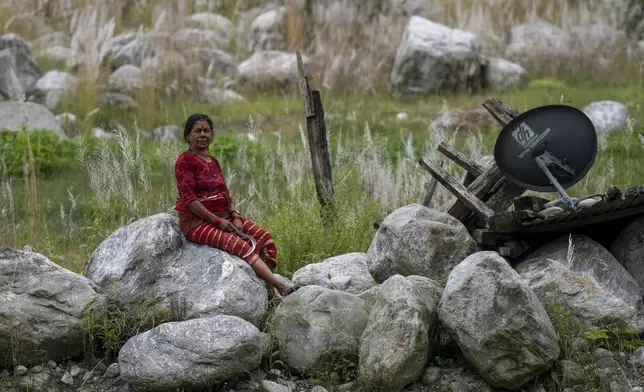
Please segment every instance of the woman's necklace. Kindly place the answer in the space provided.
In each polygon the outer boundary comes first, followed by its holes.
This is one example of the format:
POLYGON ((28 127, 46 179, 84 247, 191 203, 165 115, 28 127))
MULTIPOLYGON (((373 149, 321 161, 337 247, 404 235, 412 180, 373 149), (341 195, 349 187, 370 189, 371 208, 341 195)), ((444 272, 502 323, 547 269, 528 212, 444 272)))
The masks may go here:
POLYGON ((191 150, 196 156, 205 161, 208 163, 212 163, 212 160, 210 156, 208 156, 206 157, 198 153, 191 150))

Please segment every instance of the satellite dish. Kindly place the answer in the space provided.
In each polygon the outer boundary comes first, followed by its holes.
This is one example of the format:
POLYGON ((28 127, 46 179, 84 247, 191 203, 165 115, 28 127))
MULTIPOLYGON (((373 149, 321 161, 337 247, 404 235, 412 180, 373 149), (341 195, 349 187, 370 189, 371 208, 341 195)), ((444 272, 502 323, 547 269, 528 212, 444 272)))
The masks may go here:
POLYGON ((594 162, 597 150, 597 134, 592 121, 579 109, 564 105, 546 105, 529 110, 516 117, 503 128, 496 142, 494 152, 495 162, 503 174, 510 180, 529 190, 544 192, 558 191, 571 207, 575 207, 565 190, 578 182, 588 173, 594 162))

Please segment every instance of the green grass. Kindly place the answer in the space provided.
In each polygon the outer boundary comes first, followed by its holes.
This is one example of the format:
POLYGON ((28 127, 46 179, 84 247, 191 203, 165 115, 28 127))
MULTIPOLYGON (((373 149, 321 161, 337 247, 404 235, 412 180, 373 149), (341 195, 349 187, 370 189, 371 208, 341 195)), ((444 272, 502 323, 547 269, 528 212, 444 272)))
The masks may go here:
MULTIPOLYGON (((417 163, 417 156, 451 135, 432 134, 427 129, 446 101, 450 108, 480 105, 484 99, 496 96, 519 111, 562 101, 578 108, 596 100, 611 99, 633 104, 629 110, 634 121, 633 134, 621 129, 609 135, 604 149, 600 146, 594 167, 581 182, 569 190, 574 197, 602 191, 613 183, 623 190, 644 183, 644 168, 636 162, 643 149, 638 137, 644 122, 644 89, 634 86, 609 88, 582 86, 528 88, 496 94, 489 93, 475 96, 423 96, 398 98, 331 91, 322 91, 330 142, 338 219, 330 228, 321 225, 307 148, 303 145, 299 127, 306 133, 300 98, 296 91, 283 94, 275 91, 259 94, 246 102, 217 107, 187 102, 168 106, 167 115, 160 116, 159 124, 170 122, 181 126, 187 114, 197 111, 209 113, 215 119, 216 133, 211 151, 221 160, 236 202, 241 210, 273 233, 280 252, 280 272, 288 276, 304 264, 346 252, 366 251, 374 234, 373 223, 398 207, 422 200, 424 182, 429 178, 417 163), (243 133, 252 133, 261 138, 261 143, 250 142, 243 133), (398 112, 408 112, 410 120, 395 120, 398 112), (370 131, 372 142, 365 138, 365 127, 370 131), (364 164, 356 160, 365 153, 364 164), (280 151, 275 133, 280 133, 280 151)), ((4 160, 13 171, 3 176, 4 190, 0 205, 8 218, 0 230, 0 246, 20 248, 28 244, 54 261, 76 272, 81 272, 91 253, 105 237, 120 226, 157 212, 173 212, 176 190, 172 168, 173 159, 187 146, 182 142, 163 144, 142 140, 137 148, 133 127, 127 129, 130 141, 125 148, 116 139, 102 147, 98 139, 84 138, 88 151, 83 164, 77 152, 79 145, 76 140, 57 144, 32 132, 30 137, 38 162, 37 186, 38 214, 34 232, 29 217, 29 183, 22 173, 24 142, 5 142, 4 160), (127 197, 117 172, 130 179, 132 198, 127 197), (100 173, 92 185, 90 173, 100 173)), ((501 127, 495 126, 479 135, 459 133, 454 141, 461 151, 474 156, 492 154, 494 142, 501 127)), ((133 124, 127 113, 114 112, 112 118, 116 123, 133 124)), ((450 197, 443 189, 432 207, 438 207, 450 197)), ((457 174, 463 171, 450 163, 448 169, 457 174)))

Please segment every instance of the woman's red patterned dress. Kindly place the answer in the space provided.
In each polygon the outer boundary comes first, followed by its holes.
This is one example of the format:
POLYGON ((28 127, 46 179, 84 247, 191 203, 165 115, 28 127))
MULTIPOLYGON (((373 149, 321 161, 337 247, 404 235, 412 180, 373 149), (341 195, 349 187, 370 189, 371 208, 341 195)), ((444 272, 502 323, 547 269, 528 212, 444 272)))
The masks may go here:
POLYGON ((215 157, 211 156, 211 163, 188 150, 180 155, 175 162, 175 174, 179 196, 176 202, 176 208, 178 212, 180 229, 188 241, 212 246, 244 259, 251 266, 260 256, 272 270, 277 266, 277 250, 273 239, 268 231, 242 216, 238 217, 243 222, 243 231, 257 239, 257 246, 255 252, 246 257, 242 257, 252 249, 247 240, 234 234, 221 230, 192 213, 187 205, 198 199, 210 212, 217 215, 216 224, 220 222, 221 218, 231 219, 230 214, 233 209, 233 203, 219 163, 215 157))

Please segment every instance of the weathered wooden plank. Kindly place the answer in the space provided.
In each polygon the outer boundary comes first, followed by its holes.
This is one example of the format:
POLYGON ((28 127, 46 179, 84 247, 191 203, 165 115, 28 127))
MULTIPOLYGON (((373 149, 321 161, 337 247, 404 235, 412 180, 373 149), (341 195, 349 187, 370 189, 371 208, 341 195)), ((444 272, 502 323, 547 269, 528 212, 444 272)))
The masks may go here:
POLYGON ((494 211, 488 207, 474 194, 460 183, 456 178, 439 166, 435 160, 425 156, 420 156, 419 161, 420 165, 432 175, 442 185, 455 195, 459 201, 465 205, 469 210, 474 211, 476 215, 486 220, 494 215, 494 211))
POLYGON ((490 230, 500 233, 508 233, 524 234, 550 232, 565 230, 601 223, 617 219, 644 214, 644 205, 638 207, 619 210, 596 216, 593 216, 581 219, 564 221, 556 223, 542 223, 534 225, 530 225, 509 231, 502 231, 490 228, 490 230))
MULTIPOLYGON (((520 196, 525 192, 524 188, 507 180, 501 173, 496 164, 492 162, 492 165, 473 181, 467 188, 481 200, 491 209, 497 213, 507 211, 516 197, 520 196)), ((508 124, 514 118, 521 114, 496 98, 493 99, 484 101, 483 105, 497 121, 502 127, 508 124)), ((473 215, 463 203, 457 201, 449 210, 449 214, 455 217, 460 221, 464 223, 470 232, 477 228, 484 227, 485 222, 479 217, 473 215)), ((466 177, 465 182, 471 180, 466 177)))
POLYGON ((484 167, 480 165, 476 162, 471 160, 463 154, 458 151, 452 146, 449 145, 444 142, 441 142, 438 147, 438 151, 457 164, 467 171, 467 173, 471 175, 475 178, 481 175, 484 171, 484 167))
POLYGON ((303 64, 299 47, 296 51, 298 74, 299 78, 298 79, 299 87, 303 100, 305 117, 309 118, 315 115, 315 110, 311 91, 303 64))
MULTIPOLYGON (((492 164, 489 168, 468 186, 467 189, 477 197, 481 201, 486 202, 486 197, 494 186, 495 187, 498 182, 503 180, 504 178, 496 164, 492 164)), ((448 213, 460 221, 466 223, 472 212, 467 206, 459 201, 456 201, 448 211, 448 213)), ((498 212, 494 208, 493 211, 498 212)))
POLYGON ((315 116, 307 118, 307 130, 309 142, 309 147, 312 161, 312 165, 317 196, 320 204, 323 208, 332 209, 332 199, 334 191, 333 189, 330 156, 328 148, 327 133, 324 118, 324 113, 319 90, 313 90, 312 94, 315 116))
MULTIPOLYGON (((432 199, 435 193, 438 183, 437 179, 435 177, 431 176, 430 180, 425 184, 426 189, 426 193, 422 203, 423 206, 428 207, 429 207, 432 199)), ((438 163, 441 168, 443 167, 443 161, 439 159, 438 163)))

